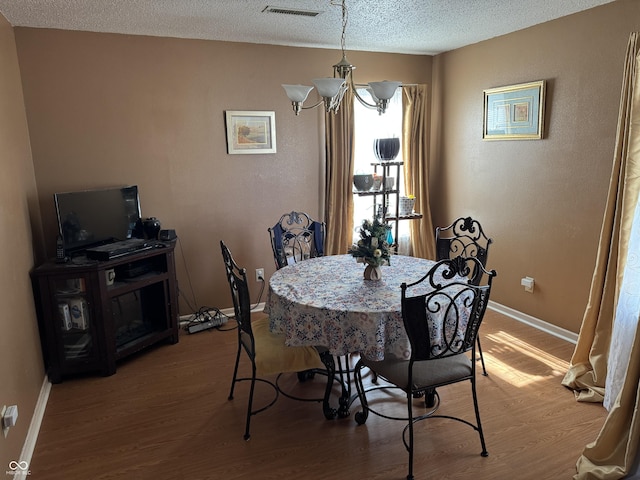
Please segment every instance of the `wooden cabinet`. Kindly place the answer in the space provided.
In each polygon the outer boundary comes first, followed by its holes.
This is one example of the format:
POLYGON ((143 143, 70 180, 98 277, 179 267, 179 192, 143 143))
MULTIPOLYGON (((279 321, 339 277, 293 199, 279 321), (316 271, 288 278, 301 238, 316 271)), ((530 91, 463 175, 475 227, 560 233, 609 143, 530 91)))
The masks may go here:
POLYGON ((51 383, 57 383, 67 376, 94 371, 106 376, 115 373, 117 361, 161 341, 178 343, 178 299, 175 275, 174 244, 168 242, 161 247, 130 254, 107 261, 92 260, 83 256, 77 257, 66 263, 48 262, 31 271, 45 366, 51 383))

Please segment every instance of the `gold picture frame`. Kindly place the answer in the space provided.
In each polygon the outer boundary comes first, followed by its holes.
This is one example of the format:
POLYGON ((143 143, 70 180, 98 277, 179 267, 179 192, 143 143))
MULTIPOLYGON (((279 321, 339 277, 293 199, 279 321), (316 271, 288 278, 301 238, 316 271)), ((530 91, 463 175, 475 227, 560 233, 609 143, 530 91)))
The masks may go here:
POLYGON ((511 140, 542 139, 544 134, 544 110, 546 82, 543 80, 533 82, 494 88, 484 90, 483 140, 511 140))
POLYGON ((265 154, 276 153, 276 137, 275 112, 271 111, 225 111, 226 121, 227 150, 229 154, 265 154))

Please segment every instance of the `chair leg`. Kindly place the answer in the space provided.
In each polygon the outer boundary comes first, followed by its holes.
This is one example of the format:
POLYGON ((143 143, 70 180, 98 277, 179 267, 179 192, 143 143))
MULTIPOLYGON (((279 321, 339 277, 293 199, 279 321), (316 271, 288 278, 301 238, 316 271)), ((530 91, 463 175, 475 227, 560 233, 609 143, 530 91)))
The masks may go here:
POLYGON ((245 441, 250 440, 250 426, 251 416, 253 415, 252 408, 253 398, 256 380, 256 372, 255 363, 252 366, 252 373, 250 391, 248 401, 247 414, 246 423, 246 427, 244 437, 245 441))
POLYGON ((368 417, 369 412, 368 403, 366 398, 366 394, 363 383, 362 379, 362 375, 361 371, 364 366, 358 361, 355 366, 354 371, 354 381, 361 406, 362 410, 355 414, 355 419, 358 425, 363 425, 366 421, 368 417))
POLYGON ((407 480, 414 480, 413 471, 413 460, 414 434, 413 409, 412 402, 413 396, 411 390, 408 390, 407 393, 408 416, 409 438, 409 442, 407 447, 409 455, 408 464, 408 471, 407 480))
POLYGON ((480 439, 482 449, 481 456, 486 457, 489 455, 486 446, 482 428, 479 410, 476 390, 475 377, 471 381, 472 389, 472 393, 477 424, 477 428, 480 439))
POLYGON ((241 353, 241 347, 239 343, 238 347, 235 364, 232 380, 228 400, 232 400, 233 398, 234 390, 236 382, 238 369, 239 365, 239 361, 241 353))
POLYGON ((479 334, 476 338, 477 340, 477 344, 479 355, 479 359, 480 359, 483 371, 483 376, 487 376, 487 372, 485 366, 482 350, 480 342, 480 339, 479 334))

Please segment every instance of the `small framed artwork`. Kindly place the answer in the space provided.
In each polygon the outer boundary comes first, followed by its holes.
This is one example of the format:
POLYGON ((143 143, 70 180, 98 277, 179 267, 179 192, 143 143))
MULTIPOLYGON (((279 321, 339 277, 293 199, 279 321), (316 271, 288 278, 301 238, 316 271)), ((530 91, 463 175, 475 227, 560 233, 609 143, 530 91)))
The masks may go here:
POLYGON ((545 88, 545 80, 484 90, 483 140, 506 140, 539 139, 543 138, 543 131, 545 88))
POLYGON ((227 148, 229 154, 261 154, 276 153, 276 137, 275 112, 263 111, 226 111, 226 122, 227 148))

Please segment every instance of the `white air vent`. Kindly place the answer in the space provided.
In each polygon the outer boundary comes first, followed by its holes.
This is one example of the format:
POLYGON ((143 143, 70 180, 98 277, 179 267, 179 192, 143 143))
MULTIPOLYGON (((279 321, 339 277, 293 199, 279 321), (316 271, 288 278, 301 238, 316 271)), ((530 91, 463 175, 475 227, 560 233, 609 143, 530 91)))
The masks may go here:
POLYGON ((262 12, 276 13, 278 14, 295 15, 300 16, 315 17, 323 12, 322 11, 304 10, 285 7, 270 6, 266 6, 262 12))

